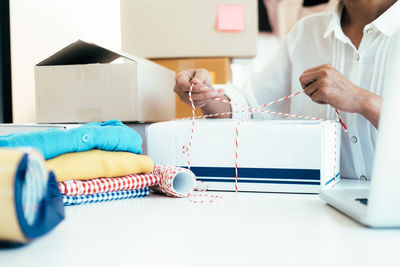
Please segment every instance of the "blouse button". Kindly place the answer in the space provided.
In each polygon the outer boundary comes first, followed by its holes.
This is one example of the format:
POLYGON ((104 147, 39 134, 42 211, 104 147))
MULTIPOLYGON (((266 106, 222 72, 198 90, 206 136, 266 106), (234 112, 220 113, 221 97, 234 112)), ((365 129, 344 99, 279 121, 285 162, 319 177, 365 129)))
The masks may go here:
POLYGON ((358 61, 360 60, 360 55, 357 53, 355 58, 357 62, 358 61))
POLYGON ((369 28, 367 31, 368 36, 369 35, 372 35, 374 33, 374 29, 373 28, 369 28))
POLYGON ((361 175, 360 178, 362 181, 367 181, 368 180, 366 176, 365 175, 361 175))
POLYGON ((355 144, 356 142, 357 144, 358 138, 356 136, 352 136, 351 138, 351 142, 355 144))

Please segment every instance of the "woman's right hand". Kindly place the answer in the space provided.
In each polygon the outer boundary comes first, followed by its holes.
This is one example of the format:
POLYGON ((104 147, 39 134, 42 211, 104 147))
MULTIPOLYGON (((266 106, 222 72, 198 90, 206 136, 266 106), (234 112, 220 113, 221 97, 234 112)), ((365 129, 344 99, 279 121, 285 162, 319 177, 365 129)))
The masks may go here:
POLYGON ((211 76, 207 70, 203 69, 191 69, 189 70, 185 70, 177 74, 175 78, 176 82, 174 90, 181 100, 191 106, 189 98, 189 93, 190 87, 194 84, 192 88, 192 99, 194 103, 195 107, 200 108, 204 106, 210 102, 214 98, 220 98, 224 96, 224 89, 215 90, 211 85, 211 76))

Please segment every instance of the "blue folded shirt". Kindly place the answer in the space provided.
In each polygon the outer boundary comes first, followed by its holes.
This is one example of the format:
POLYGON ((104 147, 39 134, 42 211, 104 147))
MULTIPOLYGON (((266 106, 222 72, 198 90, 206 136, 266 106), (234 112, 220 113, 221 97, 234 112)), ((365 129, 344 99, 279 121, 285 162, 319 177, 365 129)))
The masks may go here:
POLYGON ((49 159, 65 153, 87 151, 93 149, 99 149, 109 151, 124 151, 141 154, 142 150, 142 140, 139 134, 118 120, 111 120, 103 123, 99 122, 89 123, 76 128, 67 130, 57 129, 51 129, 43 131, 34 132, 16 133, 4 136, 0 136, 0 147, 34 147, 43 153, 45 159, 49 159))
POLYGON ((107 192, 94 194, 84 195, 71 196, 63 195, 63 201, 65 206, 77 205, 93 203, 109 201, 116 200, 129 199, 147 196, 149 195, 150 189, 149 187, 142 188, 133 190, 126 190, 111 192, 107 192))

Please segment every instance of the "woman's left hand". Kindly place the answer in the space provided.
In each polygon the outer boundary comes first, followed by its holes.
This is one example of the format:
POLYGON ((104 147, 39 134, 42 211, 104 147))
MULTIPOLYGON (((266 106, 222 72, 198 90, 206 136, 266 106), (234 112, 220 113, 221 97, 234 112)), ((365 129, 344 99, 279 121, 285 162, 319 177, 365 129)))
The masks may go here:
POLYGON ((363 104, 367 98, 371 93, 357 86, 352 83, 338 71, 330 65, 327 64, 319 66, 307 70, 301 75, 299 79, 302 87, 307 95, 315 102, 321 104, 328 104, 339 110, 352 113, 362 113, 363 109, 363 104))
POLYGON ((360 114, 370 121, 377 129, 378 126, 382 99, 383 98, 357 86, 352 83, 338 71, 330 65, 326 64, 306 70, 299 78, 301 85, 305 92, 314 102, 322 104, 328 104, 339 110, 347 112, 360 114))

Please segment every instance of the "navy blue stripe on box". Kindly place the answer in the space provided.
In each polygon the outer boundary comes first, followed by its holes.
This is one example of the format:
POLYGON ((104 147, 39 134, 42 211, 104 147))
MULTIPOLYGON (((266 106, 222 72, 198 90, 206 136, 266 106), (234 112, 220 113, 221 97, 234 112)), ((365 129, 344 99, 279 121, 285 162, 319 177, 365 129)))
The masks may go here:
MULTIPOLYGON (((280 179, 303 180, 317 180, 319 185, 320 175, 320 169, 289 169, 267 168, 238 168, 238 178, 253 178, 254 180, 261 179, 280 179)), ((235 178, 235 167, 200 167, 194 166, 189 169, 198 177, 208 177, 235 178)), ((185 165, 183 168, 187 168, 185 165)))
MULTIPOLYGON (((286 181, 280 180, 264 180, 260 179, 256 180, 246 179, 246 180, 238 178, 238 183, 251 183, 270 184, 286 184, 305 185, 320 185, 320 182, 304 181, 294 181, 284 180, 286 181)), ((205 178, 201 178, 197 177, 198 182, 199 181, 208 182, 219 182, 234 183, 236 179, 223 179, 205 178)))

